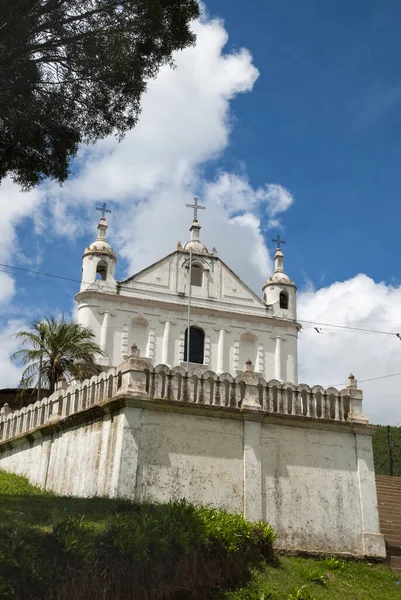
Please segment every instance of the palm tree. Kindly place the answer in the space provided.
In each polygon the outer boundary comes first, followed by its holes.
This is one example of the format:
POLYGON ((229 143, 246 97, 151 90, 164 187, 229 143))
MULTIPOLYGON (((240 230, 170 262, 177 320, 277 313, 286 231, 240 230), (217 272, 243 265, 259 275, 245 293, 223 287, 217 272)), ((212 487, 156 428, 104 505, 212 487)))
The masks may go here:
POLYGON ((100 372, 100 368, 96 361, 96 356, 105 356, 94 340, 95 336, 91 329, 83 326, 75 321, 62 318, 58 321, 54 316, 40 321, 33 322, 29 330, 21 331, 16 334, 16 338, 20 340, 23 347, 14 353, 11 358, 26 368, 22 374, 20 385, 22 390, 35 385, 38 389, 42 386, 47 388, 50 394, 54 392, 57 382, 66 377, 82 380, 100 372))

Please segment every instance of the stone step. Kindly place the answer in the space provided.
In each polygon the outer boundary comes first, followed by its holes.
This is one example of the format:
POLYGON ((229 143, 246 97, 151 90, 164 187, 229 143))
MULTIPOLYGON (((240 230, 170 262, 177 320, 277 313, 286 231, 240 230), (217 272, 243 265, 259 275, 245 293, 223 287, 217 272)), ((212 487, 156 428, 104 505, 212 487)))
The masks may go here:
POLYGON ((396 492, 401 490, 401 484, 398 482, 394 484, 388 483, 381 483, 376 480, 376 488, 385 490, 394 491, 396 492))
POLYGON ((376 481, 376 489, 383 491, 386 491, 392 493, 400 493, 401 491, 401 485, 397 484, 398 485, 388 485, 378 484, 376 481))
POLYGON ((380 530, 382 534, 386 537, 396 538, 397 539, 401 542, 401 530, 399 529, 394 529, 390 526, 380 526, 380 530))
POLYGON ((397 537, 395 537, 391 535, 385 535, 384 537, 387 546, 394 547, 398 549, 401 549, 401 540, 397 537))
POLYGON ((395 574, 401 578, 401 478, 386 476, 378 476, 376 478, 376 485, 380 527, 381 532, 384 536, 386 544, 386 550, 389 564, 395 574))
POLYGON ((401 568, 401 556, 393 556, 393 555, 389 557, 389 563, 391 567, 397 568, 401 568))
POLYGON ((395 524, 388 521, 386 523, 380 522, 380 530, 383 535, 389 534, 393 537, 398 537, 401 541, 401 528, 400 526, 395 524))

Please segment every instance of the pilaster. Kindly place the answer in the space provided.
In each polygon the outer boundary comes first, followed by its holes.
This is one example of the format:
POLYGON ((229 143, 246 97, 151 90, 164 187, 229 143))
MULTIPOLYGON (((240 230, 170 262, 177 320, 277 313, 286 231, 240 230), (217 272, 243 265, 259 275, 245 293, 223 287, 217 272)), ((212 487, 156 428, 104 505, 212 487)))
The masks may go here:
POLYGON ((372 441, 371 437, 367 435, 355 434, 355 443, 360 502, 362 525, 362 542, 364 555, 368 557, 386 557, 386 550, 384 537, 380 532, 376 486, 373 459, 372 441))
POLYGON ((244 469, 244 516, 251 521, 262 520, 262 460, 261 437, 261 421, 256 421, 244 420, 244 455, 243 459, 244 469))

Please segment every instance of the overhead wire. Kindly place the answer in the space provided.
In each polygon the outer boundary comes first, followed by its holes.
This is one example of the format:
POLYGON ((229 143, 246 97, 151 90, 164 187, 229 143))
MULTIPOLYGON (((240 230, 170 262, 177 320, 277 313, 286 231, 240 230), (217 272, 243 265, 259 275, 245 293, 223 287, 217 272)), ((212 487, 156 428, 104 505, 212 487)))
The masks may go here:
MULTIPOLYGON (((394 336, 401 340, 401 333, 397 332, 385 331, 358 327, 354 327, 347 325, 343 325, 331 323, 319 322, 302 319, 298 319, 299 322, 309 325, 319 333, 326 331, 332 332, 337 329, 346 332, 350 332, 369 333, 394 336), (321 329, 327 327, 331 329, 321 329)), ((59 279, 65 281, 80 284, 91 285, 95 282, 86 282, 77 279, 31 269, 9 265, 0 262, 0 267, 4 267, 6 269, 14 270, 34 275, 48 277, 54 279, 59 279)), ((134 291, 132 287, 121 285, 118 286, 119 290, 134 291)), ((115 289, 111 286, 107 284, 105 285, 111 290, 115 289)), ((10 272, 0 269, 3 272, 10 274, 10 272)), ((46 280, 38 279, 40 281, 46 282, 46 280)), ((67 287, 67 283, 63 285, 67 287)), ((70 285, 71 288, 76 287, 70 285)))

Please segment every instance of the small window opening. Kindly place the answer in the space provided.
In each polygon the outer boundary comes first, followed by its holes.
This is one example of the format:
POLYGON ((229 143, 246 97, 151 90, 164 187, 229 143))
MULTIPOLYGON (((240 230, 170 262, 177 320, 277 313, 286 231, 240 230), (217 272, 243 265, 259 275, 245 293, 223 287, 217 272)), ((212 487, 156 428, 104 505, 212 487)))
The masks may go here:
POLYGON ((279 300, 281 309, 285 309, 287 310, 289 306, 289 297, 287 292, 285 291, 281 291, 283 292, 280 292, 279 300))
POLYGON ((105 281, 107 278, 107 263, 103 261, 102 261, 98 263, 96 273, 96 279, 105 281))
MULTIPOLYGON (((204 341, 205 335, 203 330, 197 327, 190 326, 189 355, 189 362, 203 364, 204 360, 204 341)), ((185 363, 187 360, 188 331, 186 328, 185 335, 184 358, 185 363)))
POLYGON ((203 267, 197 264, 193 264, 191 268, 191 285, 195 286, 202 287, 203 283, 203 267))

